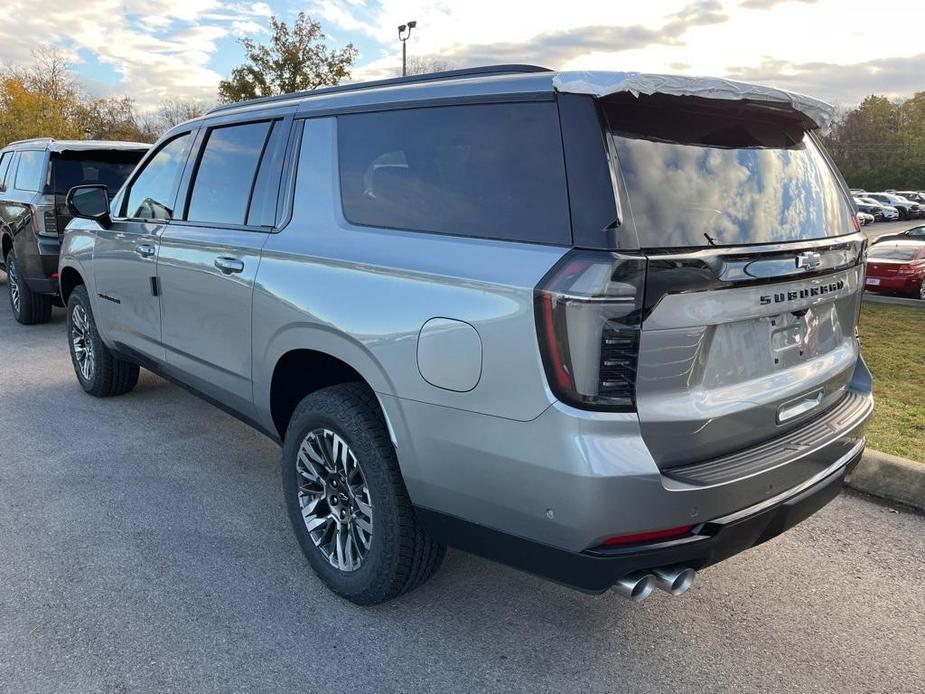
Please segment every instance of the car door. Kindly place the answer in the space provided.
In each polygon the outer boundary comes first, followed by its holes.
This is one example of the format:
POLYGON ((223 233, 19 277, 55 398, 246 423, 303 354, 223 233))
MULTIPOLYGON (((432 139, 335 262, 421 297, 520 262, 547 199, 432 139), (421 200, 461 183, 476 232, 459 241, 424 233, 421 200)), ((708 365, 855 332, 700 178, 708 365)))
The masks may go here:
POLYGON ((252 296, 262 248, 275 223, 278 190, 291 119, 285 118, 218 124, 204 130, 195 165, 191 168, 182 218, 171 222, 161 236, 157 272, 161 290, 160 305, 163 340, 170 369, 190 385, 240 412, 249 413, 253 402, 251 379, 251 320, 252 296))
POLYGON ((164 230, 172 218, 179 184, 196 134, 195 130, 180 131, 162 143, 139 166, 113 204, 113 222, 109 228, 98 230, 94 251, 94 270, 97 322, 103 336, 117 347, 135 355, 163 361, 165 355, 161 340, 161 318, 156 273, 156 264, 159 242, 164 230))

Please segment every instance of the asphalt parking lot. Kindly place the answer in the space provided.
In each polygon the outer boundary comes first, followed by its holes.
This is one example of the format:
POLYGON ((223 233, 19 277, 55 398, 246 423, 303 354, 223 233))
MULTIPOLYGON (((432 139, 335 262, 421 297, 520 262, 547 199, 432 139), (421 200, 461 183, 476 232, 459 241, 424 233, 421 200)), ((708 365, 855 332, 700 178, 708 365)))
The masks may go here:
POLYGON ((676 599, 661 593, 636 606, 613 594, 586 596, 459 552, 451 552, 433 581, 403 599, 375 608, 358 608, 331 595, 311 574, 291 534, 281 501, 277 446, 244 425, 172 385, 144 372, 133 394, 101 401, 82 394, 73 374, 65 345, 63 311, 56 309, 52 323, 27 329, 11 319, 5 277, 0 273, 0 692, 391 692, 563 692, 697 691, 716 692, 921 692, 925 676, 925 593, 922 589, 925 517, 847 493, 790 533, 702 573, 689 593, 676 599))
POLYGON ((872 240, 882 235, 899 233, 909 228, 917 226, 925 225, 925 219, 919 219, 915 220, 873 223, 862 227, 862 231, 872 240))

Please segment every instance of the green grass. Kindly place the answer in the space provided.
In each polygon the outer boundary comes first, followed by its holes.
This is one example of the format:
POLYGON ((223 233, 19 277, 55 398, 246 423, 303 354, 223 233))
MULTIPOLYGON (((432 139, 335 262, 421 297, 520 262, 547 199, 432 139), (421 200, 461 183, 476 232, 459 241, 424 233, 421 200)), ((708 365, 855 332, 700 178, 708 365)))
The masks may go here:
POLYGON ((911 307, 865 302, 862 309, 860 327, 863 355, 874 377, 875 410, 866 430, 868 446, 873 449, 925 463, 925 308, 911 307))

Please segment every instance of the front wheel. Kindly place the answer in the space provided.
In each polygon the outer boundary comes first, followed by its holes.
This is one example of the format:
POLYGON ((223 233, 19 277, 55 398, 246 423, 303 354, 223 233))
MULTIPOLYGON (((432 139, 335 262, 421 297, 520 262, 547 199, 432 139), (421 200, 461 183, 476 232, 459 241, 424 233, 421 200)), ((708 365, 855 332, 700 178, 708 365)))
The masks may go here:
POLYGON ((321 389, 303 399, 294 412, 285 436, 282 461, 282 477, 287 511, 302 549, 317 576, 334 592, 356 604, 367 605, 385 602, 419 586, 437 570, 446 549, 432 540, 418 524, 398 467, 396 455, 374 393, 365 384, 349 383, 321 389))
POLYGON ((67 304, 67 329, 69 348, 73 366, 81 387, 89 394, 99 397, 108 397, 123 394, 133 389, 139 377, 139 367, 135 364, 116 358, 101 340, 97 329, 91 307, 88 293, 84 285, 79 285, 72 291, 67 304))
POLYGON ((47 322, 51 318, 52 308, 51 297, 31 291, 25 283, 19 273, 18 262, 15 255, 15 251, 11 250, 6 259, 10 305, 14 318, 22 325, 33 325, 47 322))

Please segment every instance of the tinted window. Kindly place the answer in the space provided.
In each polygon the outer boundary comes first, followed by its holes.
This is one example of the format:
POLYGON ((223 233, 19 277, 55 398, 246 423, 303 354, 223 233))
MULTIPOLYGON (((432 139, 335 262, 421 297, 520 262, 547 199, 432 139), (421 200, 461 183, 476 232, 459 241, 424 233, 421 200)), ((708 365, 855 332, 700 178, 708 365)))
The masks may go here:
POLYGON ((31 150, 21 152, 20 159, 15 181, 15 187, 20 190, 27 191, 38 191, 43 187, 45 179, 45 154, 43 151, 31 150))
MULTIPOLYGON (((561 139, 554 103, 442 107, 342 116, 338 118, 339 168, 344 215, 354 224, 483 237, 566 244, 571 240, 561 139)), ((310 153, 304 153, 303 162, 310 162, 310 153)))
POLYGON ((131 185, 127 194, 124 216, 136 219, 167 220, 173 217, 174 194, 186 160, 187 149, 192 134, 187 133, 169 141, 146 163, 131 185))
POLYGON ((281 176, 286 147, 286 136, 289 130, 280 122, 275 122, 260 165, 248 213, 247 224, 257 226, 273 226, 276 221, 276 210, 281 176))
POLYGON ((52 179, 55 193, 64 195, 74 186, 95 184, 105 185, 111 195, 116 193, 131 173, 137 163, 143 156, 144 152, 114 152, 110 153, 100 152, 74 152, 56 156, 52 161, 52 179))
POLYGON ((8 173, 14 160, 15 154, 14 152, 5 152, 0 159, 0 184, 4 184, 12 176, 8 176, 8 173))
POLYGON ((763 115, 740 116, 716 105, 701 110, 674 97, 610 101, 605 109, 616 146, 631 211, 642 247, 693 247, 782 242, 854 233, 853 213, 835 174, 816 144, 797 124, 763 115))
POLYGON ((204 147, 190 197, 187 219, 193 221, 241 225, 245 223, 248 207, 257 169, 271 123, 263 122, 217 128, 210 131, 204 147))

